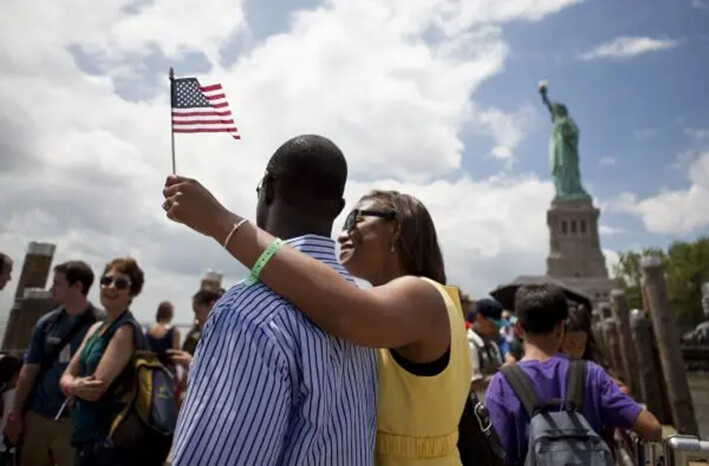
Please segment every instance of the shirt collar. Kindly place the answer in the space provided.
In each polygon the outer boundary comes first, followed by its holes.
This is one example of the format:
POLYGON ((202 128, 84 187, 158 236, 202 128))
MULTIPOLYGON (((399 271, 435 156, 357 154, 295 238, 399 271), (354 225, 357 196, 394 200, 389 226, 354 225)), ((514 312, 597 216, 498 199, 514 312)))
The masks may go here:
POLYGON ((313 256, 317 255, 318 260, 328 259, 337 260, 335 252, 335 241, 331 238, 313 234, 308 234, 296 237, 283 241, 288 245, 301 252, 310 256, 313 256))
POLYGON ((468 339, 473 342, 476 346, 481 348, 484 347, 485 343, 481 336, 479 336, 471 327, 467 332, 468 339))

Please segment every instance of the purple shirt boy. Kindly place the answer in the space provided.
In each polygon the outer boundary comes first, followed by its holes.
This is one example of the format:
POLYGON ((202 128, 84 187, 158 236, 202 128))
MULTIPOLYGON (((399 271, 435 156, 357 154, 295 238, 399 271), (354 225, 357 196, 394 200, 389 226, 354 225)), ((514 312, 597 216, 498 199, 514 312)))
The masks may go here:
MULTIPOLYGON (((621 392, 603 368, 592 362, 588 362, 586 383, 584 390, 582 413, 596 432, 600 434, 602 427, 631 428, 642 408, 629 397, 621 392)), ((489 410, 492 423, 506 451, 506 463, 522 464, 526 456, 528 444, 528 432, 530 419, 514 392, 499 371, 492 379, 487 391, 485 403, 489 410)), ((565 400, 567 373, 569 366, 569 359, 562 355, 557 355, 545 361, 531 360, 517 363, 520 368, 530 377, 539 401, 546 401, 556 398, 565 400)))

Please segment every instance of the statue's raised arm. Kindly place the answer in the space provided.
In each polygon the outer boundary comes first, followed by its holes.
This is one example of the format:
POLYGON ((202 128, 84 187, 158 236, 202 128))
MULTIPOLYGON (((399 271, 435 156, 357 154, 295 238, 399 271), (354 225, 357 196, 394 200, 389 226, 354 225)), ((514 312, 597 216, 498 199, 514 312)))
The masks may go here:
POLYGON ((538 84, 539 91, 541 95, 543 103, 545 104, 549 111, 551 115, 553 121, 554 117, 554 113, 552 105, 547 96, 547 82, 545 81, 540 81, 539 86, 538 84))

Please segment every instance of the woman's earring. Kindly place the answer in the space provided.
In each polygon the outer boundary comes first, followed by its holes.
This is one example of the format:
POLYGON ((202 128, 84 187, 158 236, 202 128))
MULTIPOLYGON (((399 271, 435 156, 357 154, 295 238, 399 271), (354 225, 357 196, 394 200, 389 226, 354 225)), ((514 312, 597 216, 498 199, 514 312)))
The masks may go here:
POLYGON ((390 252, 392 253, 396 252, 396 250, 394 244, 392 244, 390 248, 390 252))

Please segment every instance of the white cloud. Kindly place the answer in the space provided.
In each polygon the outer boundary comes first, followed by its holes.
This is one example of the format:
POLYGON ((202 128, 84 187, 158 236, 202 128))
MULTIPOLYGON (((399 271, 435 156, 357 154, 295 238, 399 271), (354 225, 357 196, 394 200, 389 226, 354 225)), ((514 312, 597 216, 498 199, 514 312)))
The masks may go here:
MULTIPOLYGON (((491 107, 480 111, 470 98, 481 83, 501 70, 508 53, 501 29, 505 21, 534 21, 573 4, 575 0, 518 0, 506 2, 478 1, 479 13, 469 7, 472 2, 433 0, 428 3, 331 0, 314 9, 295 13, 288 30, 271 36, 224 69, 216 53, 236 33, 248 31, 240 2, 155 1, 128 12, 124 7, 133 2, 110 0, 97 10, 85 0, 71 0, 38 8, 27 1, 6 1, 0 21, 0 174, 2 190, 0 245, 20 263, 29 240, 47 240, 58 245, 56 261, 85 258, 97 272, 115 255, 133 254, 146 271, 146 287, 133 309, 141 319, 152 319, 158 302, 166 298, 176 302, 178 321, 190 320, 189 296, 197 289, 200 273, 210 266, 225 271, 227 287, 244 271, 215 244, 163 219, 160 189, 170 166, 169 109, 166 89, 153 98, 137 102, 126 101, 117 94, 115 78, 140 72, 145 64, 134 58, 154 49, 169 57, 180 57, 189 51, 204 51, 213 68, 199 78, 204 82, 223 82, 244 139, 238 143, 223 135, 177 137, 177 164, 179 173, 199 178, 235 211, 252 216, 255 202, 254 188, 271 153, 287 138, 311 131, 331 137, 347 154, 352 174, 348 197, 350 202, 374 180, 399 179, 378 184, 409 190, 422 198, 435 214, 452 280, 479 294, 519 274, 543 271, 547 240, 544 212, 552 195, 552 186, 533 178, 472 180, 460 172, 463 143, 459 135, 464 126, 492 134, 497 155, 515 151, 534 115, 524 106, 509 115, 491 107), (79 47, 101 64, 101 74, 92 76, 80 71, 69 47, 79 47), (424 40, 433 30, 436 41, 424 40)), ((0 294, 0 306, 8 310, 12 292, 0 294)))
POLYGON ((700 141, 709 140, 709 128, 686 128, 685 133, 696 141, 700 141))
POLYGON ((618 252, 610 249, 603 249, 602 251, 604 255, 606 263, 606 267, 612 277, 614 277, 614 273, 615 267, 619 262, 620 258, 618 252))
POLYGON ((709 226, 709 212, 706 208, 709 203, 709 151, 704 151, 688 166, 687 175, 690 182, 688 189, 665 191, 644 199, 638 199, 636 195, 629 193, 624 193, 608 206, 615 211, 631 213, 641 218, 646 229, 652 233, 681 234, 689 233, 709 226))
POLYGON ((156 0, 144 3, 134 11, 128 7, 136 2, 125 0, 109 0, 101 3, 101 8, 94 8, 95 4, 87 0, 69 0, 61 2, 49 2, 40 8, 30 8, 20 0, 9 0, 3 3, 3 14, 0 18, 0 30, 5 38, 23 37, 22 41, 6 41, 0 45, 0 57, 6 55, 14 66, 21 64, 26 71, 34 70, 37 74, 48 73, 56 76, 52 67, 62 57, 51 58, 52 52, 61 56, 65 53, 61 48, 77 44, 88 51, 97 54, 96 60, 108 62, 113 65, 110 72, 128 74, 133 70, 130 62, 155 50, 159 50, 169 57, 176 58, 189 51, 205 53, 213 61, 217 61, 219 45, 232 35, 246 28, 241 0, 156 0))
POLYGON ((454 35, 465 29, 468 24, 489 23, 501 23, 513 21, 537 21, 547 16, 563 9, 583 2, 583 0, 512 0, 500 1, 478 0, 453 0, 446 3, 446 8, 439 11, 437 20, 449 35, 454 35))
POLYGON ((694 8, 701 9, 709 9, 709 6, 702 0, 692 0, 691 6, 694 8))
POLYGON ((653 138, 657 136, 658 132, 656 129, 652 128, 644 128, 646 129, 638 130, 634 131, 634 138, 640 141, 646 141, 653 138))
POLYGON ((604 166, 614 166, 616 163, 616 159, 612 157, 604 157, 599 160, 599 165, 604 166))
POLYGON ((480 181, 465 176, 452 182, 441 180, 427 184, 381 180, 371 183, 351 182, 346 197, 353 202, 372 187, 391 189, 414 194, 427 206, 436 224, 440 242, 445 258, 449 283, 457 285, 479 297, 486 294, 500 284, 511 281, 519 275, 544 273, 548 239, 548 232, 545 213, 553 196, 553 185, 549 182, 543 182, 532 176, 517 178, 496 178, 480 181))
POLYGON ((582 59, 587 60, 602 59, 606 58, 615 59, 627 59, 641 54, 673 48, 679 45, 681 41, 669 39, 659 39, 648 37, 619 37, 608 42, 602 44, 590 51, 581 55, 582 59))
POLYGON ((616 235, 620 234, 624 232, 622 229, 616 228, 610 226, 604 225, 600 225, 599 228, 599 232, 601 235, 608 236, 616 235))
POLYGON ((496 145, 492 150, 492 154, 496 157, 506 159, 513 157, 514 151, 523 139, 526 133, 532 128, 536 112, 534 108, 531 104, 525 104, 513 113, 506 113, 498 109, 493 108, 480 111, 477 117, 477 121, 481 128, 486 130, 495 138, 496 145))
POLYGON ((512 158, 514 154, 510 148, 506 146, 496 146, 491 150, 491 154, 496 157, 502 159, 508 159, 512 158))

